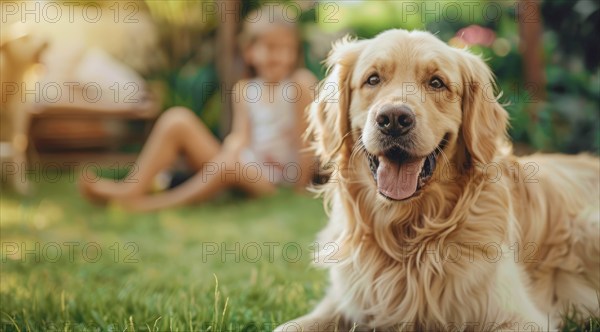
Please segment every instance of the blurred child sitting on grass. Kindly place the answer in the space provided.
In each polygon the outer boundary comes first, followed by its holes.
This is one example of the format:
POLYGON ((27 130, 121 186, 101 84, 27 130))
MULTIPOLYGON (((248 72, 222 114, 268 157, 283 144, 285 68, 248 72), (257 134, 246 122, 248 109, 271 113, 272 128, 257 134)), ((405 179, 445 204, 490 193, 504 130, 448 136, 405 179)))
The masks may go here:
POLYGON ((252 195, 257 196, 274 193, 279 183, 292 182, 298 188, 303 188, 311 178, 310 165, 313 157, 303 151, 302 134, 305 130, 304 109, 313 99, 313 87, 317 80, 308 70, 299 68, 299 33, 294 23, 286 21, 276 10, 270 11, 264 10, 260 13, 252 13, 247 17, 260 18, 245 22, 240 38, 244 59, 253 78, 240 80, 233 89, 233 116, 232 131, 221 144, 191 110, 181 107, 175 107, 168 110, 159 118, 138 158, 134 170, 122 182, 107 179, 91 180, 83 175, 80 180, 80 190, 88 199, 102 202, 111 201, 129 210, 146 211, 205 201, 211 198, 224 189, 236 187, 252 195), (194 176, 175 188, 155 194, 150 193, 154 178, 161 172, 169 168, 176 161, 181 151, 191 166, 197 171, 194 176))

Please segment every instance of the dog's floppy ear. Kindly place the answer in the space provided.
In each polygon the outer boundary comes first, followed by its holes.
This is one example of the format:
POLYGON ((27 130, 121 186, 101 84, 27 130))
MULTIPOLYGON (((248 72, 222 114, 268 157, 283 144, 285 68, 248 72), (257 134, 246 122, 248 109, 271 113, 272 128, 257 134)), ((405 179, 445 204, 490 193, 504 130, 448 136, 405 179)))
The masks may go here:
POLYGON ((466 148, 471 158, 470 162, 486 164, 491 162, 502 142, 506 140, 507 136, 508 115, 506 111, 499 103, 495 94, 495 86, 493 74, 490 69, 481 58, 466 51, 460 51, 463 86, 462 107, 463 112, 462 133, 466 148))
POLYGON ((367 41, 358 41, 345 37, 334 44, 332 49, 326 61, 328 76, 320 83, 315 99, 309 108, 307 137, 313 141, 312 145, 321 162, 325 164, 332 160, 341 148, 349 132, 349 114, 350 92, 349 81, 354 64, 367 41))

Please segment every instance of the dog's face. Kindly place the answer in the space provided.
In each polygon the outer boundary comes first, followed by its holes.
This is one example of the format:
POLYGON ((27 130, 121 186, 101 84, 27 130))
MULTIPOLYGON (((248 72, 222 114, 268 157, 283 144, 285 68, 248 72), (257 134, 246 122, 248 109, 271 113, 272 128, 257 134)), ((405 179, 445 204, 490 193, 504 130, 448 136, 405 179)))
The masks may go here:
POLYGON ((326 159, 341 161, 350 166, 370 172, 372 177, 371 186, 383 197, 396 201, 411 200, 424 192, 440 166, 459 168, 465 162, 490 163, 497 148, 497 140, 504 136, 506 124, 506 113, 496 102, 491 72, 482 60, 466 51, 451 48, 429 33, 392 30, 383 33, 371 40, 345 41, 335 46, 328 60, 331 71, 312 110, 311 125, 317 144, 317 152, 326 159), (352 145, 345 155, 339 147, 345 144, 352 145), (339 90, 333 95, 326 92, 335 88, 339 90), (355 153, 358 148, 365 153, 355 153))
POLYGON ((362 131, 361 140, 367 153, 371 169, 380 194, 394 200, 403 200, 411 197, 428 182, 436 167, 436 160, 448 142, 458 135, 461 118, 461 100, 455 84, 451 83, 460 81, 460 72, 452 69, 459 67, 455 57, 449 55, 444 44, 432 36, 426 34, 415 37, 403 31, 380 35, 371 44, 389 45, 383 50, 377 47, 371 47, 363 51, 358 58, 353 71, 350 86, 352 90, 350 109, 351 128, 362 131))

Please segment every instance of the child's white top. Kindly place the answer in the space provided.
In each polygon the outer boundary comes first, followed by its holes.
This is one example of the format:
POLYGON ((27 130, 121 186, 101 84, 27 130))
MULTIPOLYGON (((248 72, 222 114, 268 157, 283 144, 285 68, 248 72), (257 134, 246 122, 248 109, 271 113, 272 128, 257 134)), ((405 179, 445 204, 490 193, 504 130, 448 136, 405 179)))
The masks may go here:
MULTIPOLYGON (((297 159, 296 132, 296 107, 295 102, 297 98, 298 88, 287 79, 276 84, 265 84, 259 77, 248 81, 244 88, 245 92, 244 101, 248 103, 248 111, 251 124, 251 142, 241 158, 247 162, 257 162, 261 168, 265 170, 269 167, 279 169, 279 173, 290 163, 296 163, 297 159), (256 98, 257 92, 263 94, 256 98)), ((291 181, 294 176, 295 168, 289 171, 289 176, 279 174, 268 180, 272 182, 291 181)), ((290 165, 289 167, 298 165, 290 165)))

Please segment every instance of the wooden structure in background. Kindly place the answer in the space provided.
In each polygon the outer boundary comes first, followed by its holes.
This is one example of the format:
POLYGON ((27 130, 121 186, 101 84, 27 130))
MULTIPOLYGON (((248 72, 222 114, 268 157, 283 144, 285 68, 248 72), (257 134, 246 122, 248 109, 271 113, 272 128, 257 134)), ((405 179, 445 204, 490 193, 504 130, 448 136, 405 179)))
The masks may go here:
POLYGON ((121 105, 117 104, 111 105, 100 105, 87 102, 81 98, 82 93, 73 93, 74 98, 73 102, 36 104, 31 105, 29 110, 31 121, 28 129, 31 142, 37 150, 50 152, 56 148, 65 151, 83 149, 102 149, 117 150, 121 143, 136 141, 142 142, 149 130, 150 126, 159 115, 161 102, 154 93, 149 92, 138 102, 121 105), (125 130, 121 135, 115 128, 121 126, 125 129, 128 121, 135 121, 144 123, 144 135, 137 137, 125 130))
POLYGON ((241 73, 237 72, 235 64, 236 62, 236 51, 237 47, 236 38, 242 18, 241 17, 241 2, 238 0, 230 0, 218 2, 219 6, 219 25, 217 37, 218 42, 216 55, 217 64, 217 68, 220 80, 221 93, 223 102, 221 114, 220 136, 223 138, 229 133, 231 128, 232 114, 231 92, 234 85, 240 78, 241 73))
POLYGON ((523 57, 523 68, 525 80, 524 87, 530 95, 533 101, 527 111, 535 124, 538 117, 537 111, 539 103, 546 99, 546 79, 544 71, 544 62, 542 38, 543 32, 543 24, 540 5, 538 0, 520 0, 518 10, 518 23, 519 27, 520 43, 519 47, 523 57))

